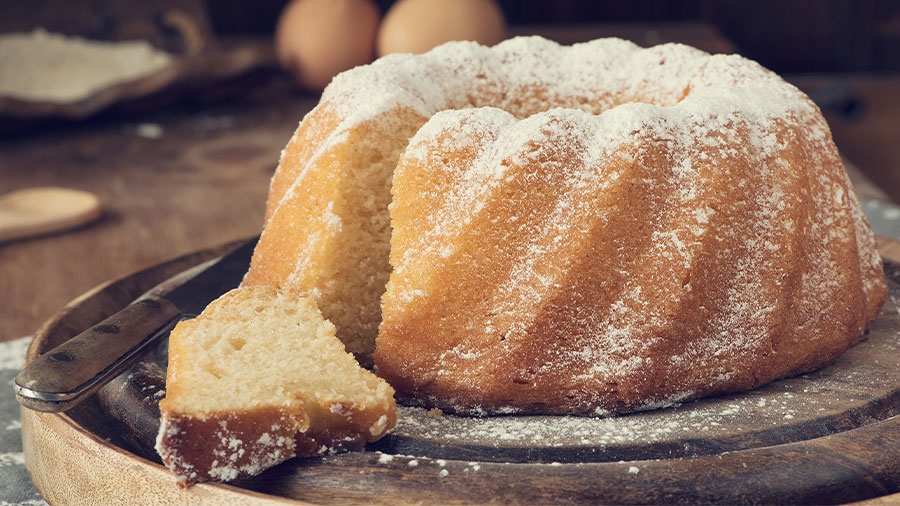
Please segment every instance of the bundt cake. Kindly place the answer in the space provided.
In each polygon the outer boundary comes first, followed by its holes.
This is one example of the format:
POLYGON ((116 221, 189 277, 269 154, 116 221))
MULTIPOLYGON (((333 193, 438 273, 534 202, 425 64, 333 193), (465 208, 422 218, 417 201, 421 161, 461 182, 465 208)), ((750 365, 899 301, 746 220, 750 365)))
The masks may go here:
POLYGON ((323 319, 313 300, 264 286, 233 289, 209 305, 196 319, 179 322, 171 334, 165 398, 160 401, 161 423, 156 444, 158 453, 182 486, 208 480, 225 481, 256 474, 294 456, 313 455, 331 451, 359 449, 384 435, 396 422, 396 408, 391 387, 361 366, 334 335, 334 326, 323 319))
POLYGON ((885 280, 871 234, 820 111, 807 96, 758 64, 735 55, 711 55, 683 45, 666 44, 645 49, 615 38, 564 46, 536 37, 511 39, 491 48, 463 42, 448 43, 422 55, 390 55, 337 76, 286 147, 272 182, 264 229, 244 284, 275 286, 314 297, 349 349, 391 383, 402 400, 459 413, 533 413, 610 414, 654 407, 708 395, 745 389, 828 364, 857 340, 886 298, 885 280))

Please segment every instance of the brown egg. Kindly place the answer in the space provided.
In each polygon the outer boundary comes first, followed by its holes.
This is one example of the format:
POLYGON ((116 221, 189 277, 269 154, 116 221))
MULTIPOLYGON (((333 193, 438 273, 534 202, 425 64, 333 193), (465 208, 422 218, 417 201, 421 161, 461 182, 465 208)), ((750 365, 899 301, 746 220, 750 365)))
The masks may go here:
POLYGON ((378 56, 396 52, 423 53, 444 42, 455 40, 473 40, 486 45, 493 45, 499 42, 505 37, 506 25, 502 10, 494 0, 399 0, 386 14, 378 33, 377 50, 378 56))
POLYGON ((280 64, 302 87, 313 90, 321 90, 329 83, 333 76, 352 67, 371 62, 375 54, 375 40, 381 13, 373 0, 293 0, 283 10, 278 21, 275 33, 276 53, 280 64))

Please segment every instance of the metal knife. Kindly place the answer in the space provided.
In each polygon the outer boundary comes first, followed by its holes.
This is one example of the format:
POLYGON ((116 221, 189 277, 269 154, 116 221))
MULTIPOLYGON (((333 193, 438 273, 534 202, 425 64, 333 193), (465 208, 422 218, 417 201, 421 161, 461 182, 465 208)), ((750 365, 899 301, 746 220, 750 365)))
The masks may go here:
POLYGON ((25 366, 15 379, 14 388, 18 401, 26 408, 47 412, 60 412, 70 409, 134 363, 150 345, 169 332, 177 322, 197 315, 211 302, 229 290, 238 286, 247 270, 258 237, 240 246, 174 289, 162 295, 150 295, 139 298, 120 311, 37 358, 25 366))

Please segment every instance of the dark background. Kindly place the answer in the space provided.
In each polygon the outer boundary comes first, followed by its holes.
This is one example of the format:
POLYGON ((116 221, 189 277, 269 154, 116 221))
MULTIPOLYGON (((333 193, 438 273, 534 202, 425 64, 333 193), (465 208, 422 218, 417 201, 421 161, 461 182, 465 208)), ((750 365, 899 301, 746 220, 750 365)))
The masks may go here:
MULTIPOLYGON (((739 52, 780 73, 865 72, 880 73, 900 71, 900 0, 543 0, 499 0, 510 25, 616 23, 698 22, 710 25, 735 44, 739 52)), ((37 25, 59 32, 103 38, 122 30, 127 17, 152 16, 152 10, 176 7, 186 10, 207 11, 210 28, 216 35, 260 34, 273 32, 277 17, 287 0, 139 0, 0 0, 0 32, 25 29, 37 25)), ((393 0, 376 0, 384 12, 392 4, 393 0)))
MULTIPOLYGON (((703 22, 715 27, 736 45, 740 52, 778 72, 861 72, 900 71, 900 1, 893 0, 499 0, 510 25, 535 24, 679 22, 703 22)), ((252 1, 253 9, 246 9, 250 2, 218 1, 209 14, 218 32, 264 32, 273 30, 275 17, 285 2, 274 0, 252 1)), ((378 0, 382 10, 386 10, 394 1, 378 0)))
MULTIPOLYGON (((778 72, 871 72, 900 71, 900 1, 896 0, 554 0, 499 0, 510 25, 543 24, 647 22, 705 22, 715 27, 738 47, 739 51, 778 72)), ((210 10, 211 18, 218 32, 272 31, 274 20, 284 2, 272 0, 253 2, 253 9, 245 9, 250 2, 230 1, 215 1, 215 8, 210 10)), ((379 4, 385 11, 393 2, 388 0, 379 0, 379 4)))
MULTIPOLYGON (((736 51, 779 73, 813 97, 823 110, 840 151, 895 200, 900 203, 900 10, 899 0, 499 0, 513 34, 537 33, 566 36, 565 44, 602 36, 621 36, 645 45, 659 42, 646 34, 677 32, 682 43, 705 42, 707 51, 736 51)), ((0 32, 25 31, 38 27, 70 35, 111 40, 142 38, 169 52, 190 54, 185 41, 192 39, 162 19, 172 10, 187 15, 199 36, 193 39, 208 41, 203 52, 232 43, 249 44, 271 54, 274 26, 287 0, 0 0, 0 32)), ((244 88, 220 82, 214 89, 205 88, 198 111, 217 97, 227 97, 244 88)), ((385 13, 394 0, 374 0, 385 13)), ((181 100, 181 110, 190 111, 191 101, 181 100)), ((15 131, 23 131, 22 122, 14 122, 15 131)), ((157 107, 150 99, 143 106, 157 107)))

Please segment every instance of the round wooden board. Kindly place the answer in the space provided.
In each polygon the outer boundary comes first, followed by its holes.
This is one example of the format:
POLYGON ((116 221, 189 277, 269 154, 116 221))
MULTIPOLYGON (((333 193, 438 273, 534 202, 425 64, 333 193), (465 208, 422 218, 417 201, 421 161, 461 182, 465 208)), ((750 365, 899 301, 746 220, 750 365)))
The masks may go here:
MULTIPOLYGON (((151 429, 134 429, 148 423, 147 407, 103 402, 96 395, 63 415, 22 410, 23 444, 27 466, 35 484, 50 504, 154 504, 265 505, 274 504, 547 503, 551 502, 635 504, 764 503, 846 503, 900 492, 900 316, 895 300, 900 294, 900 266, 887 264, 892 296, 866 338, 824 370, 770 384, 755 391, 615 418, 525 417, 465 418, 431 415, 423 410, 404 408, 396 431, 364 452, 292 460, 253 478, 230 485, 204 484, 181 490, 152 452, 151 429)), ((150 289, 232 248, 232 244, 182 257, 101 286, 70 303, 39 331, 27 354, 27 361, 96 323, 150 289)), ((133 374, 119 385, 140 386, 133 374)))

